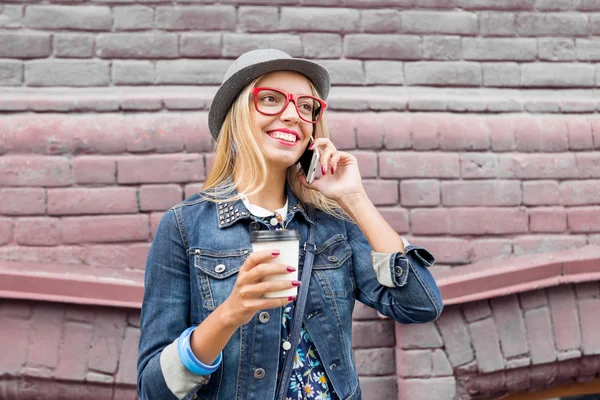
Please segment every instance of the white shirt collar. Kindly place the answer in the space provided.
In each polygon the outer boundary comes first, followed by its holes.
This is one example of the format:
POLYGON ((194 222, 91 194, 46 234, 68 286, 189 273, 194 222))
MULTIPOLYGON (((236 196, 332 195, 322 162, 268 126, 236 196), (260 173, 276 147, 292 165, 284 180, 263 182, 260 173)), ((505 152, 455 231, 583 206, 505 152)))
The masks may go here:
POLYGON ((240 196, 243 203, 251 214, 260 218, 272 216, 275 212, 284 217, 284 219, 287 215, 288 205, 288 200, 286 199, 285 205, 281 208, 271 211, 256 205, 250 203, 247 197, 243 194, 239 193, 240 196))

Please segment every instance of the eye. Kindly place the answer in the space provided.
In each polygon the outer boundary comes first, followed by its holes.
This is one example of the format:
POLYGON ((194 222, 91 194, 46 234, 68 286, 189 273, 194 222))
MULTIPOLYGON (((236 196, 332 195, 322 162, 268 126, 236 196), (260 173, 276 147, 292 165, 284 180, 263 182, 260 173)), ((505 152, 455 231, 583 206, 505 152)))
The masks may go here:
POLYGON ((278 100, 274 97, 276 96, 268 95, 267 95, 262 98, 262 101, 269 102, 274 102, 278 100))

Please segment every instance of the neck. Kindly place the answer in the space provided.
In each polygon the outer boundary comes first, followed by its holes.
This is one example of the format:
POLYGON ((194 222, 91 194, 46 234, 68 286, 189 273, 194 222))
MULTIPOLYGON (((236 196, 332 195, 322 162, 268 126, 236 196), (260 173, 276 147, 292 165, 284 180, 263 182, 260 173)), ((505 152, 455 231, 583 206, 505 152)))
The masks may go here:
MULTIPOLYGON (((286 179, 286 169, 274 171, 270 169, 267 174, 267 181, 265 187, 257 193, 247 196, 250 203, 259 206, 268 210, 275 210, 284 206, 286 201, 285 185, 286 179)), ((236 179, 237 182, 243 182, 236 188, 239 193, 244 193, 247 188, 244 183, 249 181, 242 176, 241 179, 236 179)))

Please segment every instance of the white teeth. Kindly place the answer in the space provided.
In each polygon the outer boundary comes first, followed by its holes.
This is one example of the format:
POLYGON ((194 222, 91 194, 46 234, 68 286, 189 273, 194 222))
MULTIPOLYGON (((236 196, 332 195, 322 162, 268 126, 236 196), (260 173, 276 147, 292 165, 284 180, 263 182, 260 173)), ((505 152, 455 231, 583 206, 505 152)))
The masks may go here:
POLYGON ((296 137, 295 135, 281 132, 274 132, 271 136, 275 138, 290 142, 294 143, 295 141, 296 143, 296 137))

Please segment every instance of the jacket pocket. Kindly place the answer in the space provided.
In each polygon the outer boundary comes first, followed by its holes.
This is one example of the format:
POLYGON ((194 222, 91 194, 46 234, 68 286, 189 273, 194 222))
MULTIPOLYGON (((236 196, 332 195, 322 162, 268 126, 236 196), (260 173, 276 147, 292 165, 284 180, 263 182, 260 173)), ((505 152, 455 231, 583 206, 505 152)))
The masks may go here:
POLYGON ((194 264, 200 291, 203 301, 202 306, 209 311, 212 311, 226 300, 232 291, 237 278, 237 275, 241 267, 250 253, 250 249, 244 249, 225 251, 216 251, 200 249, 191 249, 194 259, 194 264))
POLYGON ((313 267, 313 274, 318 280, 325 295, 331 297, 345 298, 355 290, 355 282, 352 274, 351 261, 352 251, 345 235, 340 234, 334 236, 322 244, 317 247, 313 267))

